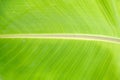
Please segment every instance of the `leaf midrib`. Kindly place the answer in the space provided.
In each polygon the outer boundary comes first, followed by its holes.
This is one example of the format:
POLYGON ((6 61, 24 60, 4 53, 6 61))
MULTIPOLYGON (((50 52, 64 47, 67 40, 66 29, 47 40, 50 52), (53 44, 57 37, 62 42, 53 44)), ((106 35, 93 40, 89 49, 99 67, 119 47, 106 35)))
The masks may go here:
POLYGON ((33 38, 42 39, 69 39, 73 40, 71 39, 78 40, 85 40, 100 41, 105 42, 116 43, 120 44, 120 38, 113 37, 109 36, 99 35, 85 34, 2 34, 4 35, 0 35, 0 38, 31 38, 35 39, 33 38))

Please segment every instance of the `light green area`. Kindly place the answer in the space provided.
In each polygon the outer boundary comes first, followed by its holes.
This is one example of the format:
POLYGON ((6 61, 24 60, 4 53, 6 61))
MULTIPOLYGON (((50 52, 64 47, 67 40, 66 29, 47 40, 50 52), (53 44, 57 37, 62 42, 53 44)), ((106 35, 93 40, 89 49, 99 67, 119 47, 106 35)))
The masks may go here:
POLYGON ((113 36, 120 36, 120 12, 119 6, 120 2, 119 0, 16 0, 1 0, 0 5, 0 34, 28 33, 80 33, 93 34, 97 34, 113 36))
POLYGON ((0 79, 3 80, 120 80, 120 76, 119 78, 120 73, 120 69, 119 64, 120 64, 119 60, 120 56, 119 51, 120 45, 107 43, 91 41, 64 40, 60 40, 34 39, 0 39, 0 79))
MULTIPOLYGON (((120 44, 115 44, 96 41, 72 40, 66 40, 44 39, 0 39, 0 80, 120 80, 120 44)), ((82 34, 89 34, 89 35, 93 34, 109 36, 116 37, 120 38, 120 0, 0 0, 0 35, 5 34, 40 34, 45 33, 49 34, 50 33, 61 33, 82 34)))

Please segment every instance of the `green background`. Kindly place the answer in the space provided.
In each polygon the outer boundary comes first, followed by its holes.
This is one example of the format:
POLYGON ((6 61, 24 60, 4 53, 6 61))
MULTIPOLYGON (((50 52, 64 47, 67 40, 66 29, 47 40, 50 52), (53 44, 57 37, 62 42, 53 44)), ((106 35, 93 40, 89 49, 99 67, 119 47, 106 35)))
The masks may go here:
MULTIPOLYGON (((0 80, 120 80, 120 44, 109 43, 105 42, 97 41, 72 40, 55 39, 0 39, 0 80)), ((43 34, 60 33, 69 34, 67 33, 76 34, 85 34, 94 35, 92 34, 101 35, 115 37, 119 38, 120 36, 120 0, 0 0, 0 35, 7 34, 43 34)))

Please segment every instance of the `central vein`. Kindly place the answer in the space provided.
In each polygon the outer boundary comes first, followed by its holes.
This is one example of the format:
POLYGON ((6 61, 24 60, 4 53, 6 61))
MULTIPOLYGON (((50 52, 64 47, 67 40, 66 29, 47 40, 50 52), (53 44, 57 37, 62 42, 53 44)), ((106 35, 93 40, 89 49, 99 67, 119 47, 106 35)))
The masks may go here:
POLYGON ((118 38, 107 36, 97 35, 83 34, 2 34, 4 35, 0 35, 0 38, 33 38, 48 39, 68 39, 83 40, 88 40, 101 41, 106 42, 119 43, 120 45, 120 38, 118 38))

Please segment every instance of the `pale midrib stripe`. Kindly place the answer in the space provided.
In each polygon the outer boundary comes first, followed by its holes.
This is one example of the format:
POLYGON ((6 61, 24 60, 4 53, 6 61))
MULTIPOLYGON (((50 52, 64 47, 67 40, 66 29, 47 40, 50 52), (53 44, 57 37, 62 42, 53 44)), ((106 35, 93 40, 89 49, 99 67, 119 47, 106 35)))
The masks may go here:
POLYGON ((73 40, 71 39, 76 40, 84 40, 99 41, 108 42, 115 43, 119 43, 120 45, 120 38, 113 37, 109 36, 98 35, 84 34, 2 34, 4 35, 0 35, 0 38, 31 38, 35 39, 33 38, 47 39, 68 39, 73 40))

